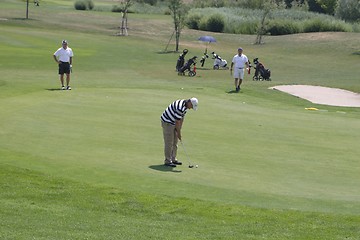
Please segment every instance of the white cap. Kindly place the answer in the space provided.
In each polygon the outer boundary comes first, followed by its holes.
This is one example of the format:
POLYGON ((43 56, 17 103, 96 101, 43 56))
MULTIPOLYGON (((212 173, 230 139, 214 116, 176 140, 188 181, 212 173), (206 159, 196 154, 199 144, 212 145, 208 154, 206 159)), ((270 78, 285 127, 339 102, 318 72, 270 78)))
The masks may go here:
POLYGON ((196 111, 198 106, 198 99, 194 97, 190 99, 191 103, 192 103, 193 109, 194 110, 196 111))

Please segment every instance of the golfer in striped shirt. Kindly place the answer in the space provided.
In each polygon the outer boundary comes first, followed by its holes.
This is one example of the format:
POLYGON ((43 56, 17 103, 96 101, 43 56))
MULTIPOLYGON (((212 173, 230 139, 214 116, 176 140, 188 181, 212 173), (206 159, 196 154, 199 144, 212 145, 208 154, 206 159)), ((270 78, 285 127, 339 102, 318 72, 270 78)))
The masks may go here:
POLYGON ((182 140, 181 133, 182 126, 184 119, 185 115, 188 109, 197 110, 198 102, 198 98, 192 98, 190 99, 185 99, 177 100, 170 104, 161 115, 161 122, 163 130, 164 146, 164 150, 165 158, 164 163, 166 166, 175 167, 182 164, 181 162, 177 160, 176 155, 177 157, 177 146, 178 140, 182 140))

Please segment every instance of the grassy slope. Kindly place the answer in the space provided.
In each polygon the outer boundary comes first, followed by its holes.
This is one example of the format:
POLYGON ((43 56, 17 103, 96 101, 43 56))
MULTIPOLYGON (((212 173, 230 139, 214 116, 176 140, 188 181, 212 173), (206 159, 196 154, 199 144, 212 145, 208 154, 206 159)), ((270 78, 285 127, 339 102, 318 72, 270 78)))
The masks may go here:
MULTIPOLYGON (((241 236, 254 239, 307 238, 313 235, 320 239, 355 238, 359 233, 358 223, 360 210, 358 190, 360 186, 358 155, 359 110, 355 108, 341 108, 316 105, 266 88, 275 84, 297 83, 339 87, 360 92, 356 77, 360 74, 356 45, 357 34, 312 34, 267 38, 264 46, 252 46, 253 37, 215 34, 219 42, 209 47, 230 61, 237 46, 241 44, 250 58, 258 56, 272 69, 274 82, 267 83, 246 81, 242 94, 226 94, 233 86, 231 78, 225 71, 199 70, 197 78, 180 78, 173 71, 177 54, 158 54, 164 49, 171 34, 171 24, 168 17, 130 16, 131 36, 124 38, 111 36, 116 30, 118 15, 100 12, 80 14, 61 5, 61 12, 51 4, 31 9, 32 20, 14 19, 14 15, 20 15, 24 13, 9 0, 6 7, 15 10, 0 11, 0 17, 10 19, 1 23, 0 48, 3 55, 1 59, 0 98, 1 116, 0 141, 2 171, 7 177, 2 178, 4 212, 9 221, 21 221, 31 216, 37 218, 31 223, 24 221, 22 226, 32 228, 37 238, 50 232, 39 233, 38 227, 44 223, 49 230, 58 218, 54 217, 47 223, 41 220, 57 209, 66 217, 72 216, 70 221, 60 226, 57 231, 63 231, 78 221, 85 223, 67 234, 79 239, 89 232, 91 238, 111 238, 119 234, 117 227, 122 226, 128 238, 136 238, 133 232, 141 225, 144 229, 140 236, 152 237, 153 222, 158 227, 175 222, 183 222, 174 233, 159 230, 160 238, 176 237, 180 234, 187 238, 237 239, 241 236), (172 99, 197 96, 200 102, 199 112, 189 112, 184 130, 184 140, 191 159, 201 166, 197 169, 179 168, 171 173, 162 167, 162 143, 159 116, 172 99), (74 92, 54 91, 58 86, 55 65, 50 57, 62 38, 67 38, 75 52, 73 82, 74 92), (45 207, 51 203, 51 198, 37 199, 36 191, 49 191, 59 185, 63 181, 63 186, 77 202, 69 210, 67 198, 54 204, 54 209, 45 207), (117 214, 107 209, 109 191, 121 192, 125 195, 111 200, 117 210, 123 198, 130 211, 120 213, 132 222, 126 225, 117 214), (160 206, 163 201, 180 203, 177 207, 164 206, 164 213, 160 206), (325 111, 308 113, 303 107, 315 106, 325 111), (53 30, 64 16, 66 25, 58 31, 53 30), (108 236, 96 235, 104 227, 109 227, 108 236), (94 206, 81 198, 96 202, 100 211, 94 211, 94 206), (22 210, 22 215, 11 216, 13 209, 22 210), (40 213, 32 204, 48 210, 40 213), (15 186, 19 186, 18 195, 12 195, 15 186), (305 229, 317 229, 305 236, 305 229), (103 224, 99 227, 97 220, 100 216, 103 224), (148 24, 143 27, 144 18, 148 24), (207 211, 214 208, 215 213, 207 211)), ((181 46, 190 48, 190 54, 201 55, 204 45, 195 41, 199 35, 208 34, 185 30, 181 46)), ((2 224, 5 236, 19 238, 11 224, 2 224)), ((179 157, 186 161, 183 151, 179 148, 179 157)))

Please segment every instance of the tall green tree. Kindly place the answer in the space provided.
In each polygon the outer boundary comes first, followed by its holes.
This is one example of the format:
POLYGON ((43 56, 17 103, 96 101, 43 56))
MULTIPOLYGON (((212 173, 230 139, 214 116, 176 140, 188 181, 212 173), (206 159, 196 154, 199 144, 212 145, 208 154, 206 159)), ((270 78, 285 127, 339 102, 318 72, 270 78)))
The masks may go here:
POLYGON ((315 12, 327 14, 332 15, 334 16, 337 5, 338 0, 307 0, 309 6, 309 10, 315 12))
POLYGON ((175 51, 179 51, 179 44, 181 32, 185 25, 185 20, 189 9, 188 8, 182 1, 183 0, 170 0, 169 3, 169 7, 173 20, 174 24, 174 28, 176 44, 175 51))
POLYGON ((338 0, 316 0, 316 1, 324 12, 325 13, 330 15, 334 15, 338 0))
POLYGON ((360 21, 360 1, 358 0, 339 0, 336 11, 336 16, 346 21, 353 22, 360 21))

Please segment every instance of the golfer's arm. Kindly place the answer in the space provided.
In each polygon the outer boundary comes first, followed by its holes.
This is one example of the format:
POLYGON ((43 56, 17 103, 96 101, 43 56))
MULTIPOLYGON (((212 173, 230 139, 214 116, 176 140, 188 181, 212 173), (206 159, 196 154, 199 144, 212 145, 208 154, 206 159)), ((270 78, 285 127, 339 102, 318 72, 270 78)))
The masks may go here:
POLYGON ((179 139, 181 140, 181 131, 183 120, 184 119, 179 119, 181 120, 176 120, 175 123, 175 129, 177 133, 179 139))
POLYGON ((70 65, 72 65, 72 57, 70 57, 70 65))
POLYGON ((232 61, 231 64, 230 70, 232 70, 234 63, 232 61))
POLYGON ((59 63, 56 56, 54 54, 53 56, 54 60, 58 63, 59 63))

